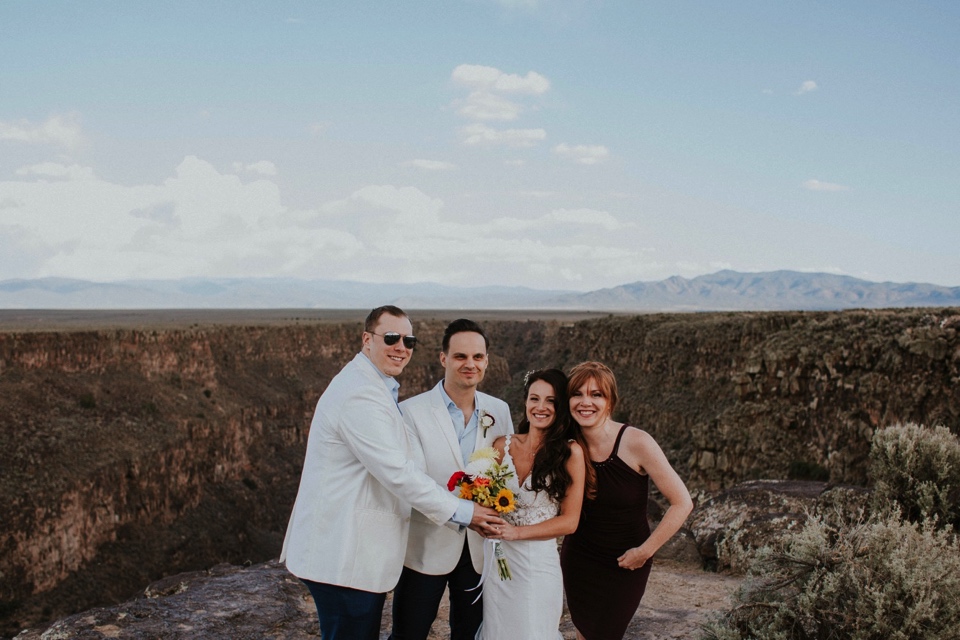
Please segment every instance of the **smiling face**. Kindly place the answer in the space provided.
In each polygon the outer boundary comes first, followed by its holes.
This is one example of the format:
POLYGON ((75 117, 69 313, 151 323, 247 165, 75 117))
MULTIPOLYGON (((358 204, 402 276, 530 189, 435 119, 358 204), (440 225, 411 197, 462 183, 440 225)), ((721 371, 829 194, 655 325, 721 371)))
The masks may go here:
POLYGON ((471 331, 463 331, 450 336, 448 351, 440 353, 440 361, 445 370, 444 385, 448 392, 475 389, 483 379, 488 362, 485 338, 481 334, 471 331))
POLYGON ((530 386, 526 400, 526 417, 532 429, 548 429, 554 422, 557 414, 556 401, 556 393, 552 386, 544 380, 536 380, 530 386))
POLYGON ((610 408, 608 400, 594 378, 590 377, 582 385, 572 391, 570 399, 570 407, 573 418, 582 428, 587 429, 604 424, 610 415, 610 408))
POLYGON ((390 376, 395 376, 400 374, 412 356, 412 349, 406 348, 401 339, 395 345, 386 345, 382 335, 394 331, 402 336, 413 335, 412 326, 408 318, 394 316, 386 313, 381 316, 373 333, 363 332, 363 351, 375 366, 384 374, 390 376))

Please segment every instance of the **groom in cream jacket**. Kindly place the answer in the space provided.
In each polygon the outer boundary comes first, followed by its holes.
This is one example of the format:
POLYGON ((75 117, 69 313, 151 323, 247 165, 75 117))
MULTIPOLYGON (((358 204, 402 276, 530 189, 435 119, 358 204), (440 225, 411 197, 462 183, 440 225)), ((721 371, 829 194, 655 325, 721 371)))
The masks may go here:
MULTIPOLYGON (((490 446, 497 437, 514 432, 509 408, 505 402, 477 390, 488 364, 488 342, 482 327, 471 320, 459 319, 448 325, 443 336, 440 360, 445 372, 443 380, 430 390, 406 400, 400 405, 414 451, 422 454, 421 463, 427 472, 437 483, 446 484, 454 472, 463 470, 471 453, 477 449, 490 446)), ((483 564, 483 539, 477 533, 437 525, 428 515, 415 508, 412 514, 404 568, 394 594, 392 640, 426 640, 436 616, 443 592, 449 587, 451 640, 473 640, 482 619, 482 603, 476 590, 483 564)))
POLYGON ((315 599, 323 640, 378 640, 385 594, 397 584, 406 550, 412 506, 438 529, 450 526, 452 532, 467 526, 479 527, 504 523, 492 510, 458 498, 419 469, 397 403, 398 382, 394 379, 410 360, 416 342, 408 316, 397 307, 387 306, 372 310, 365 321, 361 352, 334 377, 320 398, 310 429, 300 486, 280 556, 290 572, 302 579, 315 599))

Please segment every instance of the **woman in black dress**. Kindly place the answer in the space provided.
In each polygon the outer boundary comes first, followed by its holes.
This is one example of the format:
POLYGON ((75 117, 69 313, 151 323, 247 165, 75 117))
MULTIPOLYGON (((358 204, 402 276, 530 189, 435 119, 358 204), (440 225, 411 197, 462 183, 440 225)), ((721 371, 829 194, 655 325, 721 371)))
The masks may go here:
POLYGON ((598 362, 584 362, 571 369, 569 384, 571 413, 579 428, 596 476, 596 495, 584 501, 579 525, 575 533, 564 538, 561 554, 561 564, 568 607, 580 640, 620 640, 637 609, 644 592, 655 552, 678 531, 692 509, 692 502, 687 489, 653 438, 643 430, 611 420, 618 398, 615 376, 608 367, 598 362), (651 478, 670 505, 657 527, 651 533, 647 520, 647 493, 651 478))

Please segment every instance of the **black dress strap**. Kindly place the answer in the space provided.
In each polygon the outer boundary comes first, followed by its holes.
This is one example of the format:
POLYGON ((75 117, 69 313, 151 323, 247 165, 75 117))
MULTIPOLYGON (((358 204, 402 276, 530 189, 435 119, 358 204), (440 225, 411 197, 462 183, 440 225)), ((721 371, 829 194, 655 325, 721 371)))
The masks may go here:
POLYGON ((626 424, 622 425, 617 437, 612 451, 610 457, 611 459, 617 455, 623 434, 630 425, 626 424))

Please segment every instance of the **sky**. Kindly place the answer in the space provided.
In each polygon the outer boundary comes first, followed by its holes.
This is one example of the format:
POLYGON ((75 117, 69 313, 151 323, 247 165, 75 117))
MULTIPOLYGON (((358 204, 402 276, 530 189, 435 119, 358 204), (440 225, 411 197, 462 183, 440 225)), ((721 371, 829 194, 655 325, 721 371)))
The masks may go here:
POLYGON ((679 275, 689 278, 726 269, 750 272, 786 269, 848 275, 868 280, 960 285, 960 2, 862 0, 846 2, 576 0, 232 1, 96 1, 0 0, 0 279, 63 277, 102 281, 212 277, 281 277, 389 283, 435 282, 461 286, 497 285, 584 291, 679 275))

